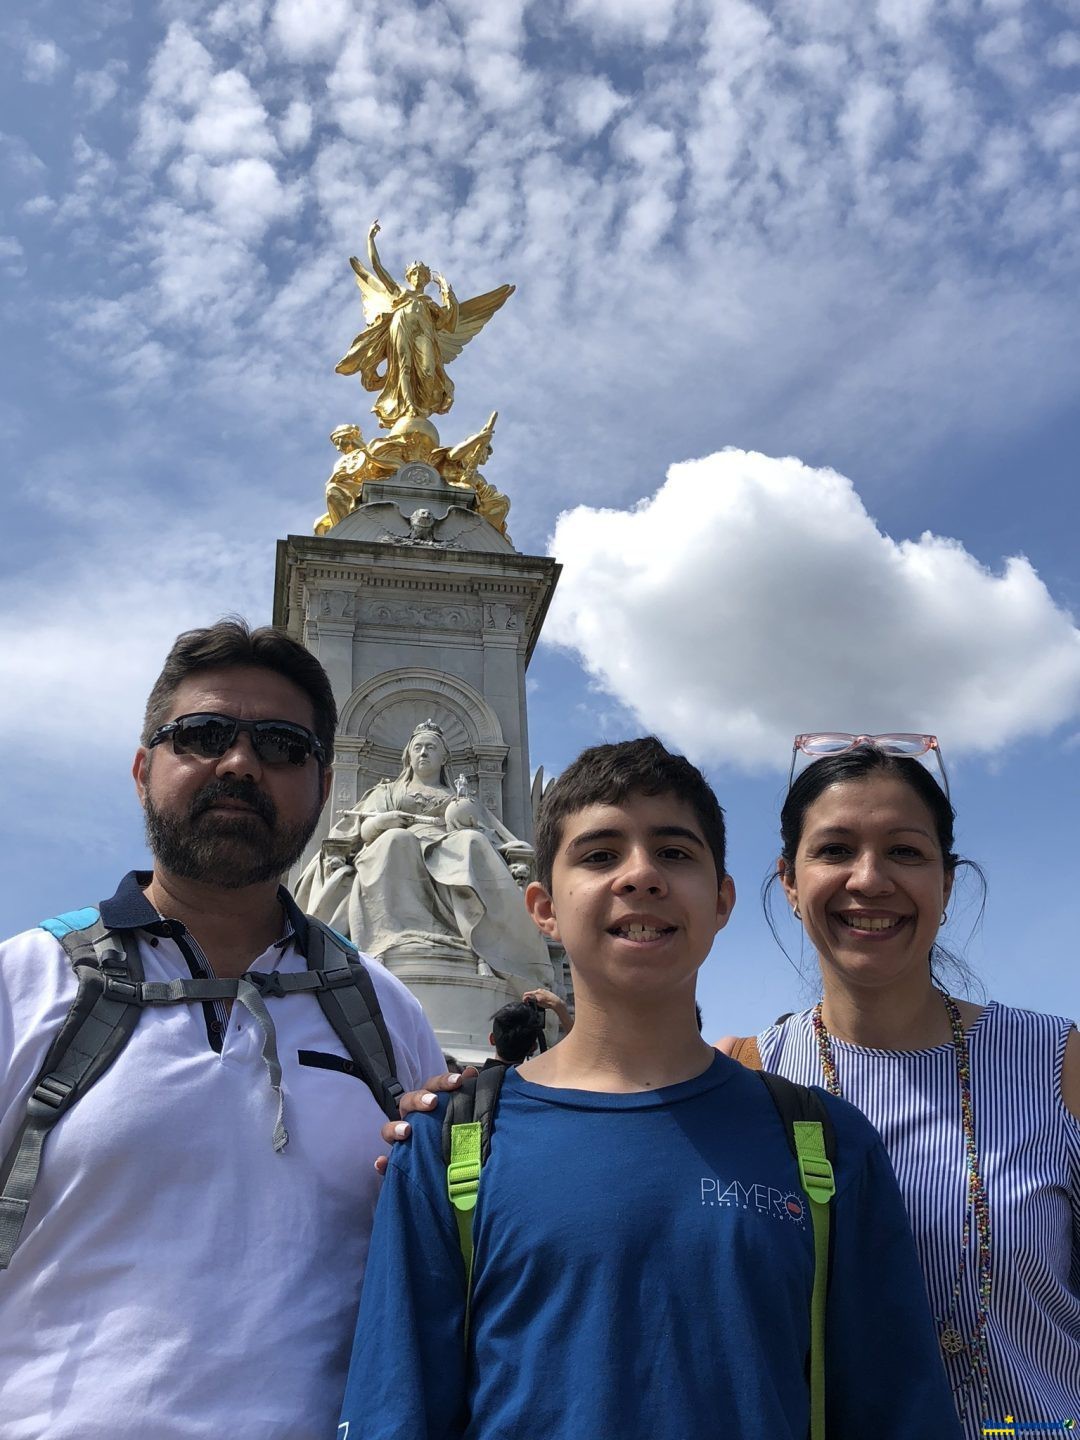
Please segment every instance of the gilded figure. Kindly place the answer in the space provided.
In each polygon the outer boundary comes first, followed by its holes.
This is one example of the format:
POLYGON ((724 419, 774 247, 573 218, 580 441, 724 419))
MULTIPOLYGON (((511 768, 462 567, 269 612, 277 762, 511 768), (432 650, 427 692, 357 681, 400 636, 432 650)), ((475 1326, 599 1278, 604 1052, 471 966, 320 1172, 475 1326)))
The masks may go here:
POLYGON ((446 279, 419 260, 407 265, 403 284, 393 279, 380 260, 374 240, 381 227, 376 219, 369 228, 366 247, 370 270, 354 256, 350 260, 363 301, 366 324, 335 369, 343 375, 359 374, 365 389, 379 392, 373 408, 381 424, 388 429, 410 417, 425 417, 448 412, 453 402, 453 386, 445 368, 503 304, 516 287, 506 284, 460 304, 446 279), (439 287, 439 301, 425 293, 433 282, 439 287))
POLYGON ((500 533, 507 536, 506 520, 510 506, 509 499, 488 482, 479 471, 479 466, 488 462, 492 454, 492 436, 498 412, 493 412, 483 429, 453 447, 439 447, 431 453, 431 462, 449 484, 473 489, 476 495, 476 511, 500 533))
POLYGON ((354 424, 344 424, 335 428, 330 437, 331 442, 341 453, 326 484, 326 497, 327 513, 315 522, 314 533, 318 536, 324 534, 354 509, 359 501, 371 456, 364 442, 360 428, 354 424))

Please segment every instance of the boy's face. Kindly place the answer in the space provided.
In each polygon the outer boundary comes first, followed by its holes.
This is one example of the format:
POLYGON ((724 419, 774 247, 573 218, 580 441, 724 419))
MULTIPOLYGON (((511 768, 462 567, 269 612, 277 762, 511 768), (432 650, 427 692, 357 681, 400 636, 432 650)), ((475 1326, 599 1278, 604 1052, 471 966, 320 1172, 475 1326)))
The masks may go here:
POLYGON ((672 794, 632 795, 622 805, 592 804, 565 819, 553 864, 550 892, 536 881, 527 888, 526 902, 533 919, 544 934, 564 944, 579 978, 602 989, 631 987, 655 990, 692 978, 709 952, 714 936, 726 923, 734 903, 734 886, 729 876, 719 882, 713 856, 693 809, 672 794))

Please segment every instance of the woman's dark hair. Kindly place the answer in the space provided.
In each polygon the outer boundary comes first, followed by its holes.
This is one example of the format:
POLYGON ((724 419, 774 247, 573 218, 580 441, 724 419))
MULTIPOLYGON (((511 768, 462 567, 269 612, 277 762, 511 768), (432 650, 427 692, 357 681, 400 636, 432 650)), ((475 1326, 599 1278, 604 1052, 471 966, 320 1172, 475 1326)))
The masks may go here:
POLYGON ((545 1025, 545 1011, 533 1001, 522 1001, 505 1004, 492 1018, 492 1030, 497 1058, 511 1064, 518 1064, 525 1060, 537 1046, 545 1025))
POLYGON ((226 617, 210 627, 183 632, 177 638, 147 699, 141 744, 146 745, 155 731, 167 720, 173 697, 184 680, 193 673, 235 666, 249 666, 274 671, 298 687, 311 700, 314 732, 323 747, 327 764, 332 763, 337 714, 330 681, 318 659, 299 642, 278 627, 266 626, 253 629, 240 617, 226 617))
MULTIPOLYGON (((933 775, 914 758, 890 755, 873 745, 864 745, 843 754, 824 757, 811 764, 794 779, 780 814, 781 859, 792 874, 809 809, 830 786, 854 782, 879 774, 903 781, 922 801, 931 815, 946 874, 952 875, 961 866, 971 870, 978 878, 983 894, 976 922, 980 919, 985 905, 985 877, 977 863, 959 857, 954 850, 955 810, 933 775)), ((938 961, 951 966, 968 982, 975 980, 969 969, 956 955, 935 943, 929 956, 932 971, 938 961)), ((779 877, 775 870, 763 884, 762 898, 768 924, 776 942, 782 946, 768 904, 773 885, 779 877)))
POLYGON ((890 755, 874 746, 864 745, 843 754, 819 759, 798 775, 792 784, 781 811, 781 856, 789 866, 793 866, 809 809, 829 786, 863 779, 876 772, 901 780, 911 788, 925 804, 932 817, 946 872, 951 873, 960 861, 953 850, 955 811, 934 777, 926 768, 911 758, 890 755))

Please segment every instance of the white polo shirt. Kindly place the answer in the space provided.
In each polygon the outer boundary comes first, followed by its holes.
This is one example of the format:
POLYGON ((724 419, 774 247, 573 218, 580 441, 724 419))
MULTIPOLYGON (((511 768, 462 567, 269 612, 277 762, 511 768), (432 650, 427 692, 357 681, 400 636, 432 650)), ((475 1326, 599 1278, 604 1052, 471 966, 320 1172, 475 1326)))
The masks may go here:
MULTIPOLYGON (((0 1281, 0 1440, 312 1440, 334 1437, 378 1187, 373 1161, 385 1149, 377 1132, 385 1118, 364 1081, 336 1065, 348 1056, 313 995, 293 994, 264 1000, 276 1030, 289 1143, 279 1154, 271 1147, 276 1105, 261 1052, 261 1033, 240 1004, 216 1031, 209 1006, 183 1004, 146 1008, 121 1056, 50 1133, 20 1245, 0 1281)), ((23 1118, 28 1094, 77 989, 70 963, 56 939, 37 929, 0 945, 0 1155, 6 1152, 23 1118)), ((399 1079, 408 1090, 444 1068, 442 1053, 415 997, 376 962, 367 961, 394 1048, 399 1079)), ((190 975, 191 937, 167 932, 131 874, 101 912, 108 925, 135 929, 147 981, 190 975)), ((282 891, 293 932, 249 968, 302 970, 306 922, 282 891)))

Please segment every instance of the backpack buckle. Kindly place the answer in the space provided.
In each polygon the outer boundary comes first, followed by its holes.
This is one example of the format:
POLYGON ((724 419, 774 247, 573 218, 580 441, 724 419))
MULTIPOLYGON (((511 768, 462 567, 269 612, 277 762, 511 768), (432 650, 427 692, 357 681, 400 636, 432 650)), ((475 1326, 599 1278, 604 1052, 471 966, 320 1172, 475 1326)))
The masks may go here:
POLYGON ((318 977, 320 989, 333 990, 354 983, 351 968, 347 965, 329 969, 325 969, 310 972, 318 977))
POLYGON ((61 1108, 74 1088, 74 1084, 53 1074, 44 1077, 37 1085, 31 1095, 31 1101, 36 1101, 52 1110, 57 1110, 61 1108))
POLYGON ((286 993, 282 985, 282 979, 279 971, 275 970, 270 972, 248 971, 244 977, 258 992, 261 996, 282 997, 286 993))
POLYGON ((142 1003, 142 984, 119 976, 114 973, 105 972, 104 977, 104 994, 110 998, 129 1003, 142 1003))
POLYGON ((805 1191, 811 1200, 819 1204, 827 1204, 835 1193, 835 1183, 832 1165, 827 1158, 799 1155, 800 1177, 805 1191))
POLYGON ((481 1169, 480 1163, 474 1161, 458 1161, 447 1166, 447 1188, 450 1201, 459 1210, 472 1210, 476 1205, 481 1169))

